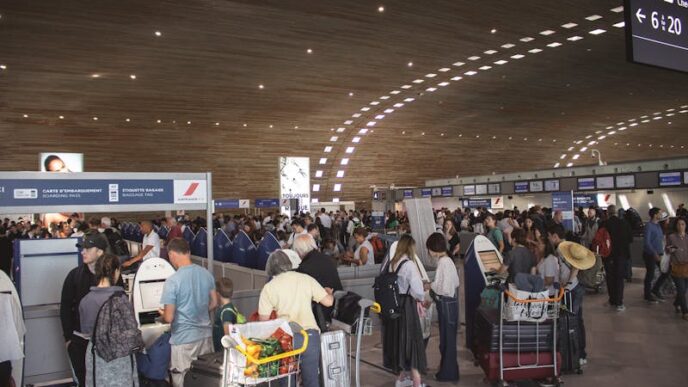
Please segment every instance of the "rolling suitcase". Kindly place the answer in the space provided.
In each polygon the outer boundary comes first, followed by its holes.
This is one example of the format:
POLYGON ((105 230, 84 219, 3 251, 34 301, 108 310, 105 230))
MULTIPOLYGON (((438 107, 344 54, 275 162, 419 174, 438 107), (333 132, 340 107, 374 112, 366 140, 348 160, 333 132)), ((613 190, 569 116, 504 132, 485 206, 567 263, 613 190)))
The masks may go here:
POLYGON ((347 344, 347 337, 343 331, 326 332, 321 334, 321 352, 322 374, 323 387, 350 387, 350 379, 349 362, 347 344))
MULTIPOLYGON (((540 368, 527 368, 531 365, 552 365, 554 360, 551 352, 539 352, 505 353, 503 361, 504 368, 521 367, 517 369, 504 371, 504 381, 528 380, 528 379, 537 380, 544 379, 554 376, 554 367, 540 368)), ((480 366, 486 375, 486 379, 492 382, 496 382, 500 380, 500 356, 499 352, 491 352, 485 345, 479 345, 477 349, 477 359, 480 366)), ((561 368, 561 356, 557 352, 557 368, 561 368)))
POLYGON ((220 387, 222 383, 222 378, 224 355, 223 351, 200 356, 198 359, 193 361, 189 370, 184 379, 184 387, 220 387))
POLYGON ((582 370, 580 366, 580 351, 578 337, 578 321, 576 316, 566 311, 562 311, 559 318, 558 327, 559 332, 558 339, 558 348, 562 356, 562 372, 571 374, 572 373, 582 374, 582 370))

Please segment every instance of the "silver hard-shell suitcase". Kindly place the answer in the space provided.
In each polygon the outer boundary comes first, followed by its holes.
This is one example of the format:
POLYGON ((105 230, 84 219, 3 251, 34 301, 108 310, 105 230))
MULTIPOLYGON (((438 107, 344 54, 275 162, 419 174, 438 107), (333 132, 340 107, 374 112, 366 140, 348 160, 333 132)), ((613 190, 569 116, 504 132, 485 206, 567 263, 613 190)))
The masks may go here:
POLYGON ((350 387, 350 379, 349 360, 347 344, 347 337, 343 331, 326 332, 321 334, 321 355, 322 371, 323 387, 350 387))

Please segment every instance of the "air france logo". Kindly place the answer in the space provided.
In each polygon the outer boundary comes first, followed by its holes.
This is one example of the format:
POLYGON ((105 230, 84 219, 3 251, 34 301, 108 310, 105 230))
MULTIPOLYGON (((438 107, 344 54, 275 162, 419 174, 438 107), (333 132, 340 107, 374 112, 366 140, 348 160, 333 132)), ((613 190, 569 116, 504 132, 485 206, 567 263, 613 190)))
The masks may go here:
POLYGON ((186 197, 192 196, 197 189, 199 185, 198 181, 193 183, 191 183, 184 194, 185 198, 186 197))

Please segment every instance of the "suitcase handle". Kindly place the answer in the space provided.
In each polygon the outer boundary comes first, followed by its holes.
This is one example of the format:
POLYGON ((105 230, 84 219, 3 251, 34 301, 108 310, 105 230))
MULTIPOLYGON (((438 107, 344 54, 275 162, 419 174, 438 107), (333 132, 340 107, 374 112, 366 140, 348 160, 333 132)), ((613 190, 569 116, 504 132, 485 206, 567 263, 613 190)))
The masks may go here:
POLYGON ((292 351, 286 352, 276 355, 261 359, 256 359, 239 346, 238 345, 234 348, 246 357, 247 361, 257 365, 260 365, 280 360, 285 358, 292 357, 299 355, 306 351, 309 342, 309 338, 308 334, 304 329, 299 332, 303 337, 303 343, 301 347, 292 351))

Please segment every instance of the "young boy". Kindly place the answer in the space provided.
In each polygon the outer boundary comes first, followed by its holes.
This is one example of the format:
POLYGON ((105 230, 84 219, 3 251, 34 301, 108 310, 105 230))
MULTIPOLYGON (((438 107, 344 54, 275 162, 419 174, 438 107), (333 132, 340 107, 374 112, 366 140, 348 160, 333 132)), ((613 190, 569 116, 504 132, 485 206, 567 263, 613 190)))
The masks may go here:
POLYGON ((231 302, 231 299, 233 295, 233 283, 231 279, 224 277, 216 281, 216 289, 221 306, 216 310, 213 325, 213 342, 215 351, 218 352, 224 350, 221 344, 221 340, 224 335, 228 334, 230 324, 246 323, 244 316, 239 313, 239 312, 231 302))

